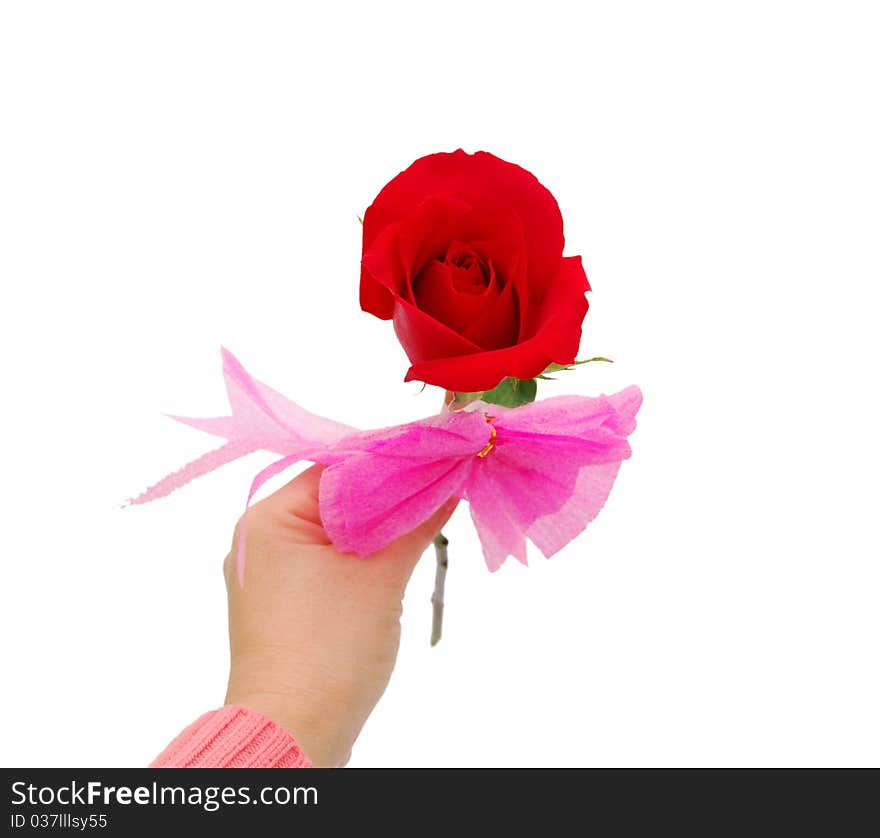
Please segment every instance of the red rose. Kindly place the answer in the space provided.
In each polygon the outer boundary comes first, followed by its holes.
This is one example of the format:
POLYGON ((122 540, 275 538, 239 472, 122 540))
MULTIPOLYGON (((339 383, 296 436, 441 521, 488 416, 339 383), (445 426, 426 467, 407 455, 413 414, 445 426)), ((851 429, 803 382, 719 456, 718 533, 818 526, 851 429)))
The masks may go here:
POLYGON ((483 151, 470 155, 461 150, 421 157, 384 187, 364 215, 360 303, 364 310, 392 322, 411 363, 406 380, 416 379, 462 393, 490 390, 506 377, 534 378, 552 362, 567 364, 575 359, 588 306, 584 293, 590 289, 579 257, 562 257, 564 241, 561 213, 553 196, 530 172, 483 151))

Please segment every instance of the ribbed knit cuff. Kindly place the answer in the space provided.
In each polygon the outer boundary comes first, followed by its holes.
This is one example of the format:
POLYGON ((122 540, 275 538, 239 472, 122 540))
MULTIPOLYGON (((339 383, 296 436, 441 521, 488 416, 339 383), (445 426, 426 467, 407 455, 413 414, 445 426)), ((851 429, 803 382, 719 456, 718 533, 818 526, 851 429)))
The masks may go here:
POLYGON ((257 711, 234 706, 225 706, 219 709, 206 713, 180 733, 149 766, 156 768, 182 767, 187 768, 309 768, 313 765, 287 731, 257 711))

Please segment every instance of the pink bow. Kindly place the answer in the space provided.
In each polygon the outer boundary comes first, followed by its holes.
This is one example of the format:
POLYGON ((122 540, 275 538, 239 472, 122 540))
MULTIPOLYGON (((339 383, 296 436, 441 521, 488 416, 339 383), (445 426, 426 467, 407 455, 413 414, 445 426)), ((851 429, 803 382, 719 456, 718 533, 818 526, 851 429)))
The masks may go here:
MULTIPOLYGON (((325 465, 319 488, 319 510, 326 533, 338 550, 367 557, 425 521, 452 495, 468 501, 489 570, 497 570, 510 554, 525 564, 527 537, 549 558, 577 536, 602 509, 623 460, 632 454, 626 438, 634 429, 642 394, 636 385, 608 397, 557 396, 512 409, 476 402, 467 409, 380 430, 364 432, 310 413, 250 376, 232 354, 223 349, 223 368, 232 416, 208 419, 170 417, 228 441, 168 476, 131 501, 134 505, 155 500, 230 461, 262 448, 282 456, 254 477, 246 505, 263 483, 301 459, 325 465)), ((244 536, 242 531, 237 560, 239 579, 243 578, 244 536)))

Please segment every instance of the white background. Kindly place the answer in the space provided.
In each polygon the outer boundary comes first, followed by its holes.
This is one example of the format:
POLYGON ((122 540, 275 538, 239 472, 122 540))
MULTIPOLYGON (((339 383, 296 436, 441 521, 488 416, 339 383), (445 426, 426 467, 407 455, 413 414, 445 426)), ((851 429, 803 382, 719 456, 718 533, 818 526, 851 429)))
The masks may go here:
POLYGON ((401 383, 407 364, 390 326, 358 310, 359 216, 386 181, 423 153, 485 149, 534 171, 563 207, 568 254, 582 254, 593 288, 581 355, 610 355, 617 363, 585 367, 540 391, 594 394, 638 382, 646 395, 633 451, 600 518, 560 556, 488 574, 464 509, 453 520, 446 634, 439 648, 428 647, 433 561, 421 562, 408 595, 399 668, 355 750, 351 765, 866 765, 880 758, 877 342, 880 208, 877 23, 869 3, 389 3, 334 4, 175 2, 7 2, 0 6, 0 347, 2 351, 2 701, 1 762, 8 765, 144 765, 193 717, 222 703, 227 665, 225 603, 220 568, 251 475, 268 460, 255 454, 149 507, 119 510, 118 503, 216 443, 159 415, 161 411, 200 416, 225 413, 218 347, 228 345, 255 374, 314 411, 367 428, 435 413, 441 394, 401 383))

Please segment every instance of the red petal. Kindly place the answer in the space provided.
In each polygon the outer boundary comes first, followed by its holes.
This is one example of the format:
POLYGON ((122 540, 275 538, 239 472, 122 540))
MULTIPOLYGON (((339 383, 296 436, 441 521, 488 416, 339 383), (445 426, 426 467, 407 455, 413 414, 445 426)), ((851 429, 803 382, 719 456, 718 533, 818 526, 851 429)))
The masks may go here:
MULTIPOLYGON (((433 259, 445 257, 447 247, 454 241, 466 243, 493 265, 500 285, 512 284, 516 286, 515 300, 519 307, 516 317, 523 318, 529 291, 525 274, 527 260, 522 222, 510 209, 470 209, 460 201, 430 197, 405 218, 389 226, 376 237, 362 258, 361 308, 384 319, 394 317, 394 301, 398 298, 415 304, 414 280, 433 259)), ((477 314, 469 308, 460 317, 437 300, 419 302, 418 307, 427 309, 434 317, 461 329, 477 314)), ((488 333, 486 345, 493 347, 514 341, 523 329, 523 321, 507 325, 499 316, 488 333)), ((474 333, 485 333, 488 324, 484 322, 474 333)))
MULTIPOLYGON (((437 260, 430 262, 419 275, 415 284, 415 293, 417 308, 459 333, 463 333, 472 322, 478 319, 482 311, 492 306, 499 296, 499 291, 494 276, 481 293, 469 293, 458 290, 454 283, 454 272, 462 271, 437 260)), ((475 272, 482 273, 478 265, 475 272)), ((478 341, 474 341, 478 345, 483 345, 478 341)))
POLYGON ((465 337, 487 350, 493 350, 511 345, 516 343, 520 328, 516 290, 513 284, 509 283, 493 303, 484 309, 462 332, 465 337))
POLYGON ((571 363, 575 358, 579 347, 582 322, 588 308, 584 293, 588 288, 580 257, 568 257, 563 260, 559 271, 540 309, 531 319, 532 336, 518 345, 490 352, 460 354, 435 360, 415 361, 406 376, 406 380, 419 380, 458 392, 474 392, 492 389, 505 377, 532 378, 541 373, 549 363, 571 363))
POLYGON ((533 293, 540 298, 544 295, 556 272, 564 244, 562 220, 558 205, 550 192, 527 170, 485 152, 470 155, 461 150, 450 153, 433 154, 419 159, 385 186, 365 213, 364 222, 364 253, 384 228, 409 214, 429 197, 461 200, 474 207, 507 207, 515 211, 522 220, 529 259, 529 278, 533 293))
POLYGON ((431 259, 443 256, 450 241, 455 238, 463 218, 470 210, 469 206, 459 201, 431 199, 425 201, 405 218, 383 230, 364 253, 362 263, 361 301, 364 308, 371 313, 378 313, 363 303, 376 304, 382 313, 387 312, 387 291, 383 297, 375 292, 376 285, 384 286, 394 297, 398 296, 413 303, 412 280, 431 259))
POLYGON ((404 300, 397 299, 395 303, 393 322, 398 338, 411 362, 416 364, 433 359, 480 352, 480 347, 404 300))

